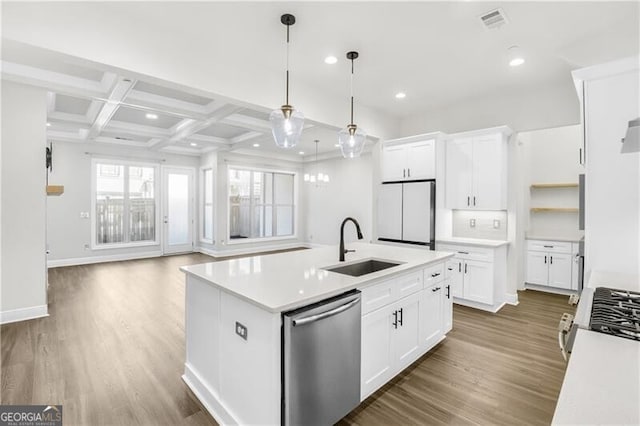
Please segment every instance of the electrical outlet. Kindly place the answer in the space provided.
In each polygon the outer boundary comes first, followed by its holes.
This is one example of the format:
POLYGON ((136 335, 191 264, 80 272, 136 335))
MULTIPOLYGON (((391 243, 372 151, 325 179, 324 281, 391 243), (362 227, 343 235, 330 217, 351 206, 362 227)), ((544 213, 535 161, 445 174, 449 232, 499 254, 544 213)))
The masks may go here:
POLYGON ((471 220, 470 218, 469 225, 472 229, 473 228, 476 226, 476 219, 472 218, 471 220))
POLYGON ((235 330, 236 334, 243 338, 245 340, 247 340, 248 336, 248 331, 247 327, 242 324, 236 321, 235 326, 235 330))
POLYGON ((89 217, 89 212, 80 212, 80 218, 88 219, 89 217))
POLYGON ((493 228, 495 229, 499 229, 500 227, 500 220, 496 219, 494 219, 493 222, 493 228))

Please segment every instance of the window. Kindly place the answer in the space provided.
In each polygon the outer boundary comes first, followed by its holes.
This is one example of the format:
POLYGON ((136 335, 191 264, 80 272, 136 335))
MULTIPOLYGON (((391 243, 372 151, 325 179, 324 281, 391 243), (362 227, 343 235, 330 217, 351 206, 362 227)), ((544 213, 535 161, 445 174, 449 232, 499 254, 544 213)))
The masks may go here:
POLYGON ((228 187, 229 201, 229 239, 236 242, 245 239, 294 236, 294 227, 295 203, 294 198, 294 173, 278 172, 229 168, 229 183, 228 187))
POLYGON ((213 242, 213 169, 204 169, 202 172, 202 192, 203 190, 202 199, 202 240, 209 242, 213 242))
POLYGON ((156 203, 156 166, 121 162, 96 160, 93 164, 94 188, 94 247, 120 245, 130 245, 156 243, 157 208, 156 203))

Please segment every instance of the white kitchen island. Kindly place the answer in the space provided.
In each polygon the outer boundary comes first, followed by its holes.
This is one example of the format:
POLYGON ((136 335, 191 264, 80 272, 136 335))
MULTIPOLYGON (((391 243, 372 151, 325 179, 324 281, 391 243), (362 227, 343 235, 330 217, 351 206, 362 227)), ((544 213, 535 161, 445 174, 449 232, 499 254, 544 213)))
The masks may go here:
POLYGON ((183 379, 215 419, 222 424, 281 424, 282 366, 282 314, 355 289, 362 291, 361 380, 361 401, 437 344, 451 328, 451 299, 445 260, 454 254, 449 253, 352 242, 347 248, 357 250, 346 255, 345 265, 366 259, 388 260, 402 263, 391 268, 357 277, 331 272, 325 269, 338 265, 338 247, 325 247, 181 267, 186 274, 186 304, 185 311, 186 359, 183 379), (392 314, 403 308, 405 327, 392 327, 392 314))

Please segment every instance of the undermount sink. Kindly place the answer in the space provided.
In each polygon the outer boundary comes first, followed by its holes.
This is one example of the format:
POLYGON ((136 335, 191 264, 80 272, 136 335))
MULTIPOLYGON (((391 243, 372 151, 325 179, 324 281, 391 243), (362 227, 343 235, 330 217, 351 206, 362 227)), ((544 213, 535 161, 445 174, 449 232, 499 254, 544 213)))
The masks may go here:
POLYGON ((362 261, 350 264, 326 268, 322 268, 329 271, 357 277, 387 269, 401 264, 403 262, 385 261, 373 259, 368 259, 362 261))

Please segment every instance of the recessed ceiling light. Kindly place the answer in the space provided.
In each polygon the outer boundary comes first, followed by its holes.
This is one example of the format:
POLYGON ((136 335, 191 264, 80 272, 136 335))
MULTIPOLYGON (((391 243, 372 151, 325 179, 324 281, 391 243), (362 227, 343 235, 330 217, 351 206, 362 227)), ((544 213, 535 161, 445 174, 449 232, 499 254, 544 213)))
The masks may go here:
POLYGON ((402 92, 398 92, 397 94, 396 92, 395 98, 400 99, 404 99, 406 97, 406 93, 402 92))
POLYGON ((327 56, 324 61, 327 64, 336 64, 337 62, 337 57, 333 56, 327 56))
POLYGON ((340 144, 335 144, 334 147, 339 148, 340 148, 340 144))
POLYGON ((299 151, 300 156, 301 155, 304 155, 306 153, 303 151, 299 151))
POLYGON ((47 127, 50 127, 51 125, 50 121, 49 123, 48 121, 46 124, 47 127))
POLYGON ((508 49, 509 57, 509 64, 512 68, 513 67, 521 65, 525 62, 521 49, 517 46, 513 46, 508 49))
POLYGON ((145 117, 148 119, 153 120, 154 120, 158 119, 158 115, 153 113, 146 113, 145 117))
POLYGON ((190 146, 194 147, 198 146, 198 144, 193 142, 189 144, 191 145, 190 146))
POLYGON ((260 147, 260 144, 259 143, 255 143, 254 142, 253 147, 258 148, 256 147, 260 147))

